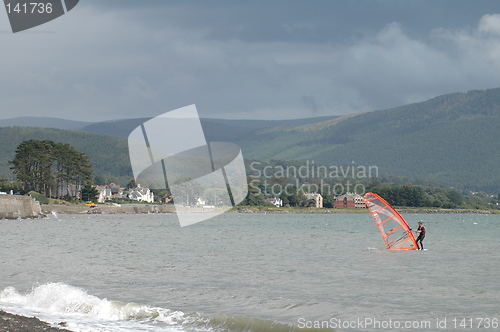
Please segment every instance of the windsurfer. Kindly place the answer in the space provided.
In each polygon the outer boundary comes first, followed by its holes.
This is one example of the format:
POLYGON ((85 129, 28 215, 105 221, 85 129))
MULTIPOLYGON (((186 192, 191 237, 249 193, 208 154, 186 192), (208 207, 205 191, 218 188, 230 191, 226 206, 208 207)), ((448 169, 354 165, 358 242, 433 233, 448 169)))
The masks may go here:
POLYGON ((418 233, 419 234, 416 240, 417 245, 419 250, 424 250, 422 241, 424 240, 426 232, 426 230, 422 222, 420 220, 418 223, 418 227, 416 231, 416 233, 418 233), (420 241, 420 246, 419 244, 420 241))

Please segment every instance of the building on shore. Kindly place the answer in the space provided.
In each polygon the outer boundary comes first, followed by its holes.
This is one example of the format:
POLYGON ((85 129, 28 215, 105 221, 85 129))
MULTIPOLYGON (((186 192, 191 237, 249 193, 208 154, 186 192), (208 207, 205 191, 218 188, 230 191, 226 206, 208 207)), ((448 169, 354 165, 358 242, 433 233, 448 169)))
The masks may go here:
POLYGON ((323 208, 323 198, 321 194, 317 193, 306 193, 305 195, 308 200, 312 200, 314 203, 314 207, 317 208, 323 208))
POLYGON ((99 203, 103 203, 107 200, 110 200, 111 198, 111 190, 109 186, 97 186, 95 187, 99 195, 97 200, 99 203))
POLYGON ((334 208, 365 208, 366 206, 365 201, 363 197, 357 194, 348 192, 347 194, 336 196, 334 199, 334 208))
POLYGON ((275 198, 266 198, 265 201, 270 203, 276 206, 277 207, 281 207, 283 206, 283 202, 282 199, 274 197, 275 198))
POLYGON ((137 187, 130 190, 128 197, 132 200, 140 201, 143 202, 147 202, 151 203, 154 202, 154 196, 153 192, 151 192, 149 188, 139 186, 141 185, 137 183, 137 187))
POLYGON ((98 202, 102 203, 109 200, 116 198, 116 199, 123 198, 123 188, 113 183, 108 184, 110 185, 100 186, 96 186, 96 190, 97 190, 99 194, 98 198, 98 202))

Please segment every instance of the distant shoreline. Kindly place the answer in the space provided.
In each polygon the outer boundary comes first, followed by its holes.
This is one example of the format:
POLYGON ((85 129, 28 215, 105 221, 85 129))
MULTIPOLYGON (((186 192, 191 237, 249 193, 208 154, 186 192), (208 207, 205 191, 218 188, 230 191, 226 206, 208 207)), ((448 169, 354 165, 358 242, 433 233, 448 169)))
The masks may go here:
MULTIPOLYGON (((300 208, 280 207, 282 208, 264 207, 238 206, 230 212, 251 213, 304 213, 327 214, 337 214, 341 213, 358 214, 369 214, 368 209, 362 208, 341 208, 337 209, 331 208, 300 208)), ((403 214, 500 214, 500 211, 494 210, 482 210, 460 209, 447 209, 425 208, 417 208, 395 207, 396 210, 403 214)))
MULTIPOLYGON (((66 214, 140 214, 163 213, 175 213, 175 207, 171 204, 162 205, 152 204, 126 204, 114 206, 112 205, 98 205, 95 207, 89 207, 82 204, 68 205, 49 204, 41 206, 42 213, 49 216, 51 213, 66 214)), ((369 210, 358 208, 337 209, 327 208, 311 208, 273 207, 238 206, 227 212, 231 213, 274 213, 278 214, 282 213, 313 214, 340 214, 344 213, 355 214, 368 214, 369 210)), ((460 209, 407 208, 396 208, 401 214, 491 214, 500 213, 499 211, 460 209)), ((188 208, 191 212, 207 212, 203 208, 199 207, 188 208)))

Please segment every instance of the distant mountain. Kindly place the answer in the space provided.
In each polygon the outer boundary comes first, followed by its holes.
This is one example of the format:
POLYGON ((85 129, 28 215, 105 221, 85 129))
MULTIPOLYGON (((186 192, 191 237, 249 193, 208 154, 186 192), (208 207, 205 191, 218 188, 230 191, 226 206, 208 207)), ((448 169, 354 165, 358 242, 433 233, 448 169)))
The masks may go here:
MULTIPOLYGON (((16 148, 22 141, 32 139, 47 139, 57 142, 67 143, 90 156, 90 160, 94 167, 94 175, 100 175, 106 177, 125 177, 129 179, 133 177, 128 153, 127 138, 131 131, 149 118, 128 119, 95 123, 89 123, 51 118, 35 117, 28 118, 17 118, 6 120, 0 120, 0 178, 15 179, 8 162, 14 158, 16 148)), ((312 123, 325 120, 325 118, 310 118, 306 119, 276 121, 256 120, 228 120, 202 119, 202 123, 208 141, 232 141, 258 129, 282 125, 302 123, 312 123)))
POLYGON ((243 128, 260 129, 276 127, 293 126, 303 125, 322 122, 341 117, 339 116, 324 116, 322 117, 303 118, 297 119, 268 120, 267 120, 233 119, 222 119, 202 118, 202 122, 212 122, 230 126, 240 127, 243 128))
MULTIPOLYGON (((341 117, 273 121, 202 119, 202 124, 208 141, 227 141, 239 144, 246 160, 285 160, 314 161, 316 165, 345 166, 377 166, 380 173, 435 181, 454 187, 499 194, 500 190, 500 178, 498 174, 500 161, 500 88, 444 95, 426 101, 385 110, 374 111, 341 117)), ((0 176, 13 178, 7 161, 13 158, 16 147, 22 141, 30 138, 51 140, 68 143, 91 157, 96 175, 132 177, 126 138, 133 129, 149 118, 86 124, 77 131, 37 128, 0 128, 0 176)), ((50 119, 50 125, 70 125, 50 119)), ((47 124, 38 118, 37 124, 47 124)))
POLYGON ((68 120, 56 118, 48 117, 15 117, 17 118, 6 119, 0 120, 0 127, 31 127, 54 128, 60 129, 79 130, 92 122, 87 122, 68 120))
POLYGON ((115 136, 124 137, 128 137, 132 130, 151 118, 136 118, 134 119, 125 119, 92 123, 80 129, 83 131, 101 134, 115 136))
MULTIPOLYGON (((340 117, 338 116, 330 116, 326 117, 319 117, 299 119, 271 120, 230 120, 222 119, 202 118, 201 121, 204 132, 209 141, 231 141, 237 138, 241 138, 250 133, 256 130, 267 128, 302 125, 320 122, 340 117)), ((81 128, 81 130, 90 132, 123 137, 128 137, 131 131, 143 123, 152 118, 138 118, 134 119, 129 119, 109 121, 93 123, 81 128)))
MULTIPOLYGON (((18 117, 9 119, 0 120, 0 127, 32 127, 77 130, 113 136, 128 137, 131 131, 152 117, 144 118, 123 119, 99 122, 88 122, 76 121, 47 117, 18 117)), ((238 137, 244 136, 256 130, 267 128, 302 125, 320 122, 340 117, 338 116, 327 116, 325 117, 318 117, 298 119, 270 120, 234 120, 203 118, 201 120, 203 128, 208 140, 213 141, 217 140, 222 141, 232 140, 238 137)))
POLYGON ((284 128, 270 128, 257 131, 237 142, 241 146, 246 158, 261 160, 279 159, 288 160, 309 160, 319 164, 377 166, 381 173, 433 180, 453 186, 496 193, 500 193, 500 179, 498 175, 500 157, 500 88, 481 91, 474 91, 444 95, 427 101, 380 111, 367 112, 360 114, 313 124, 284 128))

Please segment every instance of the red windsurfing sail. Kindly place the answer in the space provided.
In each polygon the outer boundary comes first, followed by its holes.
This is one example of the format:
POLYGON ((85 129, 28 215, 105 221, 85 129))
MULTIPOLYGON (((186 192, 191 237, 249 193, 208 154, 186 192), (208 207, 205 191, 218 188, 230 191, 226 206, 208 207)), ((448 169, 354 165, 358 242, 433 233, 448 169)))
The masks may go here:
POLYGON ((364 197, 368 208, 377 225, 385 243, 388 249, 393 250, 409 250, 418 249, 414 235, 403 217, 382 198, 377 194, 369 192, 364 197))

